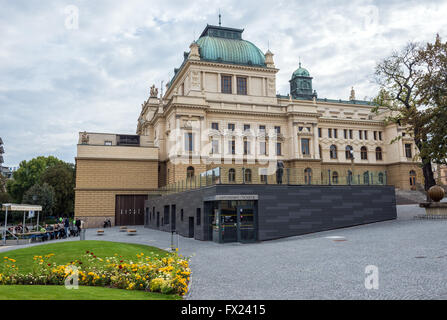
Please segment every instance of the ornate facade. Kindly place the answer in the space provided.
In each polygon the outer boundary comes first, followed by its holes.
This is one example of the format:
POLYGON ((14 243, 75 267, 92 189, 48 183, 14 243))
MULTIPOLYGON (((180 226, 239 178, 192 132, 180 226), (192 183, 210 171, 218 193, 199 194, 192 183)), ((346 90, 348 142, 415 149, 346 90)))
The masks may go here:
POLYGON ((356 100, 353 87, 348 100, 335 100, 319 98, 312 86, 312 78, 308 70, 300 66, 292 75, 290 82, 290 93, 285 96, 276 94, 276 70, 271 51, 264 54, 255 46, 242 38, 243 30, 213 26, 207 26, 199 39, 191 44, 189 53, 185 53, 184 61, 169 84, 163 97, 158 98, 152 97, 143 104, 138 123, 137 134, 149 137, 160 150, 160 186, 186 179, 187 169, 191 167, 198 173, 219 165, 230 167, 238 160, 245 166, 261 166, 258 160, 274 155, 277 160, 283 161, 286 167, 312 170, 313 177, 329 170, 336 170, 342 175, 354 167, 356 171, 382 171, 387 173, 388 183, 404 189, 414 188, 422 179, 416 158, 417 150, 412 139, 402 127, 384 122, 386 110, 380 108, 378 114, 370 112, 373 106, 367 101, 356 100), (276 139, 273 146, 258 139, 263 132, 272 132, 276 139), (229 153, 234 162, 222 164, 229 153), (391 143, 393 139, 399 135, 403 136, 401 140, 391 143), (246 142, 250 136, 255 136, 253 140, 246 142))
MULTIPOLYGON (((359 175, 371 171, 385 173, 387 183, 402 189, 416 188, 423 180, 417 157, 417 150, 413 140, 403 127, 385 122, 386 110, 380 107, 378 113, 372 113, 373 106, 367 101, 357 100, 352 87, 349 100, 319 98, 313 87, 310 72, 301 66, 291 75, 289 95, 277 95, 276 76, 278 70, 275 66, 272 52, 263 53, 252 43, 243 39, 243 30, 208 25, 197 40, 190 45, 190 51, 184 53, 184 60, 167 86, 164 95, 159 97, 157 88, 151 86, 149 97, 142 105, 135 135, 100 134, 80 132, 78 146, 75 214, 90 222, 88 226, 96 226, 106 217, 114 221, 115 216, 129 210, 135 217, 141 208, 122 209, 128 195, 138 197, 168 184, 177 182, 216 167, 227 168, 230 175, 235 173, 233 168, 268 168, 269 164, 279 162, 305 176, 321 177, 328 171, 343 176, 353 172, 359 175), (392 142, 399 135, 399 140, 392 142)), ((232 177, 236 183, 239 177, 232 177)))

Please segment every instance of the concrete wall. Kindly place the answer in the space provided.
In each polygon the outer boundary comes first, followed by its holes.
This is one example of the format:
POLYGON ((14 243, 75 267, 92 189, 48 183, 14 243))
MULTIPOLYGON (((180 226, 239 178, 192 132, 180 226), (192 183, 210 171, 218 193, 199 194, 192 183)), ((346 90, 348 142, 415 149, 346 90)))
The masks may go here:
MULTIPOLYGON (((195 217, 197 208, 201 208, 202 215, 200 227, 195 224, 195 239, 206 240, 208 220, 205 216, 203 198, 218 194, 223 195, 242 195, 255 194, 259 195, 258 206, 258 240, 267 240, 363 224, 387 220, 396 219, 396 205, 394 187, 390 186, 298 186, 276 185, 218 185, 210 187, 149 199, 147 203, 150 213, 155 206, 155 212, 160 212, 160 222, 164 212, 164 206, 175 204, 177 213, 176 228, 180 235, 187 236, 188 232, 188 217, 195 217), (183 221, 179 220, 181 209, 183 209, 183 221)), ((145 222, 147 227, 156 228, 156 219, 145 222)), ((168 231, 171 225, 163 225, 158 229, 168 231)))

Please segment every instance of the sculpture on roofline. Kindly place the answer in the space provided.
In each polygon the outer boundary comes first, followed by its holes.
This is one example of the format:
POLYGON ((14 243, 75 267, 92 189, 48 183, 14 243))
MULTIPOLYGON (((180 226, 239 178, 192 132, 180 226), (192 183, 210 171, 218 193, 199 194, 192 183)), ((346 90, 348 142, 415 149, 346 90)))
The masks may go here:
POLYGON ((155 87, 155 85, 152 85, 150 88, 150 97, 153 98, 157 98, 158 96, 158 88, 155 87))

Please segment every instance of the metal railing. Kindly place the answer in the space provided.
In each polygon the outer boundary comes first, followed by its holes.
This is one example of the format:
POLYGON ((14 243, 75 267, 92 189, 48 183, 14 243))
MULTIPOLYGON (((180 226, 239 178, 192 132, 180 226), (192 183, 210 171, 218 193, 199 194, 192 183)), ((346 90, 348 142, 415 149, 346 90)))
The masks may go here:
POLYGON ((239 167, 235 168, 227 167, 217 167, 210 170, 177 182, 169 184, 167 186, 160 188, 159 192, 163 194, 177 193, 220 184, 258 184, 275 185, 279 184, 290 185, 331 185, 335 186, 340 185, 387 185, 387 171, 358 171, 330 169, 318 169, 284 168, 278 169, 273 173, 269 173, 264 169, 260 169, 257 167, 239 167))

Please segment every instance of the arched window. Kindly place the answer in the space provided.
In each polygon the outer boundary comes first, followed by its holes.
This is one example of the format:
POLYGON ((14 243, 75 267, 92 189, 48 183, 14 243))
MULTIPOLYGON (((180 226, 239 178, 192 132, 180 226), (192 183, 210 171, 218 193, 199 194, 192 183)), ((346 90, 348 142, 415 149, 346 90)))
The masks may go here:
POLYGON ((338 184, 338 180, 339 176, 337 172, 335 170, 332 174, 332 183, 334 184, 338 184))
POLYGON ((369 184, 369 173, 367 170, 365 173, 364 171, 363 178, 363 183, 365 184, 369 184))
POLYGON ((309 185, 311 184, 312 174, 312 170, 309 168, 307 168, 304 170, 305 184, 309 184, 309 185))
POLYGON ((377 147, 375 151, 376 153, 376 160, 382 160, 382 149, 379 147, 377 147))
POLYGON ((416 172, 413 170, 412 169, 409 173, 410 181, 410 187, 411 185, 414 189, 416 185, 416 172))
POLYGON ((364 146, 362 146, 361 149, 361 159, 363 160, 367 160, 367 153, 368 155, 367 148, 364 146))
POLYGON ((384 182, 384 174, 381 172, 379 172, 378 177, 379 184, 382 184, 383 186, 384 182))
POLYGON ((245 170, 244 174, 244 178, 246 183, 250 183, 252 180, 252 174, 251 169, 245 169, 244 172, 245 170))
POLYGON ((347 160, 353 159, 353 147, 349 145, 347 147, 346 145, 345 151, 345 155, 347 160))
POLYGON ((228 178, 229 182, 235 182, 235 177, 236 173, 234 168, 230 168, 228 174, 228 178))
POLYGON ((187 179, 192 179, 194 176, 194 167, 190 166, 187 169, 187 179))
POLYGON ((333 159, 337 159, 337 147, 335 145, 331 145, 330 148, 330 158, 333 159))

